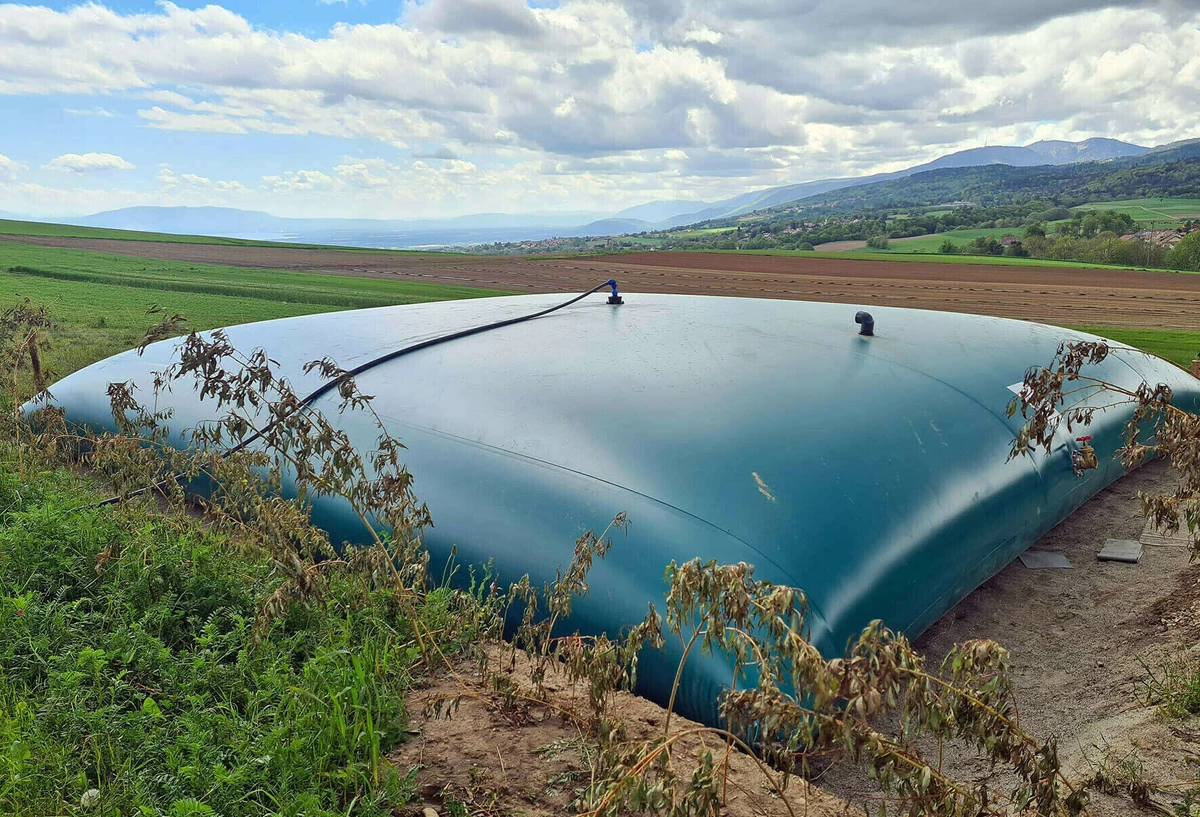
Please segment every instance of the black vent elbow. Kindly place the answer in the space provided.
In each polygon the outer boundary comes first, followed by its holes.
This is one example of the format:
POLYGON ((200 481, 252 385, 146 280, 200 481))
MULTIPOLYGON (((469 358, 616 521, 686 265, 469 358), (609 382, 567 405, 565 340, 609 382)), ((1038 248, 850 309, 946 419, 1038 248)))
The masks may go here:
POLYGON ((874 336, 874 320, 871 314, 865 311, 858 311, 855 316, 855 322, 860 325, 859 334, 865 336, 874 336))

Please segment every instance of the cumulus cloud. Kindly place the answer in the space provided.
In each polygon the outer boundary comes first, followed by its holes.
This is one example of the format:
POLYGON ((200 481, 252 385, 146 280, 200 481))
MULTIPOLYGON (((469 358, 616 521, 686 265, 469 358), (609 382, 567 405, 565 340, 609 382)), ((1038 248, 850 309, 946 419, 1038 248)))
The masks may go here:
POLYGON ((331 189, 336 183, 334 178, 320 171, 314 170, 301 170, 299 171, 290 171, 281 175, 271 175, 262 177, 262 187, 273 193, 288 193, 331 189))
POLYGON ((465 34, 480 33, 495 34, 524 39, 536 39, 542 35, 543 30, 536 16, 523 0, 429 0, 421 5, 411 6, 407 17, 408 21, 418 27, 446 33, 465 34))
POLYGON ((43 169, 55 171, 82 174, 103 171, 129 171, 135 168, 133 164, 115 154, 90 152, 83 154, 70 153, 56 157, 42 167, 43 169))
MULTIPOLYGON (((591 206, 632 196, 721 196, 752 187, 894 169, 977 144, 1102 135, 1155 144, 1200 133, 1200 9, 1179 0, 1014 0, 1001 6, 938 0, 918 4, 870 0, 571 0, 531 7, 523 0, 407 0, 395 24, 336 26, 321 36, 265 30, 217 4, 189 10, 169 3, 146 13, 122 13, 94 3, 62 10, 0 3, 0 95, 66 93, 142 100, 137 119, 145 126, 170 131, 329 137, 378 143, 393 150, 387 163, 359 158, 267 177, 256 186, 272 195, 365 191, 386 196, 403 184, 442 184, 447 203, 491 191, 502 204, 523 184, 539 194, 591 206)), ((178 188, 205 186, 177 177, 178 188)))
POLYGON ((15 179, 20 171, 24 169, 24 166, 4 155, 0 153, 0 180, 8 180, 15 179))
POLYGON ((214 191, 220 193, 245 193, 249 190, 239 181, 211 180, 210 178, 191 173, 176 174, 171 164, 160 164, 156 177, 159 184, 165 191, 214 191))

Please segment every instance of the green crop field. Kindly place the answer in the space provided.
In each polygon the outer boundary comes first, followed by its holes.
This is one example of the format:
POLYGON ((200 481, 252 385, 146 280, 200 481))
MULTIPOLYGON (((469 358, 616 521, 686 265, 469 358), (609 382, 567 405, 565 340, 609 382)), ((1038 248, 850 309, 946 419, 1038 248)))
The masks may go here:
MULTIPOLYGON (((1007 235, 1021 237, 1024 233, 1024 227, 1006 227, 1004 228, 987 228, 952 230, 941 233, 888 240, 891 246, 886 250, 872 250, 873 254, 889 255, 911 253, 936 253, 944 241, 948 239, 961 249, 974 239, 991 236, 998 240, 1007 235)), ((1052 234, 1060 221, 1053 221, 1045 225, 1047 232, 1052 234)), ((841 250, 839 254, 862 252, 862 250, 841 250)))
POLYGON ((708 228, 689 230, 683 230, 669 234, 671 238, 698 238, 736 231, 736 227, 713 227, 708 228))
POLYGON ((1190 369, 1191 361, 1200 357, 1200 332, 1196 332, 1154 329, 1137 329, 1089 326, 1069 327, 1098 335, 1113 341, 1126 344, 1166 359, 1186 369, 1190 369))
MULTIPOLYGON (((357 253, 401 252, 396 250, 266 241, 197 235, 187 235, 126 230, 0 219, 0 235, 63 238, 99 239, 233 246, 245 246, 292 249, 303 248, 335 249, 341 251, 357 253)), ((402 251, 406 254, 429 255, 429 251, 402 251)))
POLYGON ((104 357, 134 346, 157 318, 146 313, 152 305, 187 316, 193 328, 207 329, 239 323, 346 309, 506 294, 495 290, 288 271, 255 269, 157 260, 0 242, 0 310, 26 297, 37 303, 49 304, 57 324, 47 362, 59 377, 104 357))
POLYGON ((1155 227, 1169 229, 1177 226, 1181 220, 1200 218, 1200 198, 1145 198, 1103 202, 1093 202, 1080 206, 1084 209, 1095 210, 1113 210, 1120 213, 1126 213, 1144 228, 1155 227))
MULTIPOLYGON (((788 256, 802 256, 812 258, 888 261, 923 263, 943 263, 963 265, 1081 268, 1151 270, 1145 267, 1128 267, 1071 261, 1057 261, 1042 259, 951 254, 885 251, 881 250, 815 251, 767 249, 763 250, 704 250, 704 252, 755 255, 788 256)), ((1197 274, 1185 271, 1177 271, 1173 274, 1197 274)))
POLYGON ((890 249, 882 252, 897 253, 936 252, 945 240, 950 239, 957 247, 963 247, 973 239, 993 236, 998 239, 1005 235, 1022 236, 1023 228, 994 228, 948 231, 943 233, 890 240, 890 249))

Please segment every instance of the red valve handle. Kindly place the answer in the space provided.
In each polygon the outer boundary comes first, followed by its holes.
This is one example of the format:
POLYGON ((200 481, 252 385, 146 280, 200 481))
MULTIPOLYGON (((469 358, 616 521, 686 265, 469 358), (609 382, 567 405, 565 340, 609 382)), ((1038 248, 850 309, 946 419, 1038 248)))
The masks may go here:
POLYGON ((1087 436, 1082 436, 1075 439, 1079 442, 1086 442, 1092 440, 1092 434, 1087 436))

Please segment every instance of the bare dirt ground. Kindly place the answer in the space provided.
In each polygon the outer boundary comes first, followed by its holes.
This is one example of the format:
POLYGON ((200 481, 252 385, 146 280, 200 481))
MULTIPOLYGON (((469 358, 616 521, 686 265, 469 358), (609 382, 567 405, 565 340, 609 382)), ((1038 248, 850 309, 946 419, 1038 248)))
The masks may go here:
MULTIPOLYGON (((585 726, 562 716, 559 712, 586 713, 587 690, 570 686, 565 678, 551 675, 546 685, 553 708, 537 706, 504 706, 472 665, 459 664, 457 679, 446 672, 408 697, 415 737, 388 758, 403 773, 416 766, 422 801, 411 808, 411 817, 421 817, 428 806, 443 814, 448 800, 461 801, 472 815, 523 815, 527 817, 558 817, 576 812, 571 804, 591 780, 595 744, 585 736, 585 726), (458 702, 451 718, 422 713, 430 704, 452 700, 458 702)), ((680 779, 689 780, 703 748, 711 751, 717 776, 724 779, 725 800, 721 813, 733 817, 837 817, 862 813, 818 787, 792 777, 779 797, 770 781, 780 779, 777 772, 769 778, 751 756, 728 748, 719 740, 699 733, 701 725, 675 715, 670 722, 670 734, 680 737, 670 757, 680 779), (728 760, 728 775, 723 775, 723 762, 728 760)), ((663 733, 665 709, 628 693, 617 693, 608 714, 625 724, 628 741, 644 741, 663 733)), ((493 649, 491 667, 528 693, 528 661, 519 657, 514 671, 505 671, 497 651, 493 649)))
POLYGON ((1194 329, 1200 325, 1200 276, 1169 272, 1049 267, 1014 267, 927 262, 691 253, 647 253, 591 257, 547 258, 508 256, 425 255, 247 247, 89 239, 21 237, 23 242, 150 258, 486 287, 518 292, 566 292, 583 290, 613 276, 624 291, 738 296, 908 307, 1018 318, 1062 325, 1194 329))

